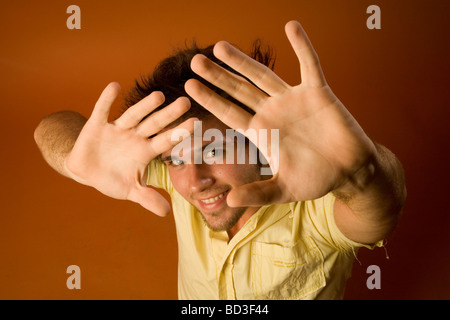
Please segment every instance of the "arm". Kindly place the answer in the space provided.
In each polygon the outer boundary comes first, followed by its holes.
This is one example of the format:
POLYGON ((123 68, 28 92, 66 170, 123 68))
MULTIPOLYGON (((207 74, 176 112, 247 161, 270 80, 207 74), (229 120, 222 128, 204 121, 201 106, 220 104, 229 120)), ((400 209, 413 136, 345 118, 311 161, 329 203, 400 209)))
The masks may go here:
POLYGON ((34 139, 46 162, 55 170, 63 176, 70 177, 69 173, 65 168, 64 163, 65 159, 72 149, 78 136, 86 122, 88 120, 77 112, 69 111, 61 111, 49 115, 43 118, 35 130, 34 135, 34 139))
POLYGON ((265 154, 275 173, 271 179, 251 183, 232 190, 226 199, 230 206, 259 206, 272 203, 281 203, 317 199, 333 191, 338 197, 335 207, 335 216, 340 229, 351 239, 358 242, 371 243, 383 238, 394 225, 404 201, 404 184, 401 166, 391 153, 371 140, 350 113, 334 94, 325 79, 318 57, 301 25, 291 20, 286 26, 286 34, 299 60, 302 83, 291 87, 269 69, 255 61, 225 42, 219 42, 214 49, 214 55, 249 79, 253 84, 231 74, 201 55, 194 57, 191 64, 193 70, 208 81, 220 88, 255 111, 255 115, 251 115, 229 101, 219 96, 193 78, 186 83, 186 92, 226 124, 235 129, 274 129, 279 131, 279 149, 277 155, 265 154))
POLYGON ((406 192, 404 171, 400 162, 392 152, 383 146, 375 143, 376 151, 370 161, 360 170, 351 176, 346 183, 332 191, 337 198, 334 205, 334 215, 336 223, 341 232, 351 239, 358 242, 366 244, 372 244, 387 237, 396 225, 406 198, 406 192))
POLYGON ((183 129, 186 134, 192 132, 194 119, 189 119, 172 129, 161 132, 165 127, 186 112, 190 106, 189 100, 183 96, 163 109, 144 118, 164 102, 164 95, 160 92, 154 92, 130 108, 114 121, 108 123, 108 118, 111 106, 118 95, 120 88, 117 83, 111 83, 105 88, 97 102, 90 117, 87 121, 81 116, 72 112, 57 113, 45 118, 37 128, 35 134, 36 140, 47 162, 60 173, 82 183, 95 188, 107 196, 117 199, 125 199, 138 203, 148 210, 162 216, 170 213, 170 206, 165 198, 155 190, 146 186, 145 181, 148 165, 155 157, 173 147, 179 140, 172 140, 172 132, 177 129, 183 129), (154 135, 151 139, 147 138, 154 135))

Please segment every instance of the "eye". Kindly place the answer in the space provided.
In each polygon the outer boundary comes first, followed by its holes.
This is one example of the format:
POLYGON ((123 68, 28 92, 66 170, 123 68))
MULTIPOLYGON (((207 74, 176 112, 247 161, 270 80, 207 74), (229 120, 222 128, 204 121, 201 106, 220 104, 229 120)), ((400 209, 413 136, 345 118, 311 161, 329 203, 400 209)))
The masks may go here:
POLYGON ((206 157, 211 158, 215 157, 217 153, 216 150, 217 149, 213 149, 209 151, 206 155, 206 157))
POLYGON ((179 159, 175 159, 171 161, 170 164, 170 165, 175 166, 179 166, 185 163, 181 160, 179 159))
POLYGON ((165 162, 164 163, 168 166, 176 167, 178 166, 182 166, 180 165, 184 164, 184 161, 179 159, 167 159, 163 161, 165 162))
POLYGON ((204 154, 205 158, 218 158, 222 157, 224 152, 223 148, 219 147, 218 147, 210 149, 205 155, 204 154))

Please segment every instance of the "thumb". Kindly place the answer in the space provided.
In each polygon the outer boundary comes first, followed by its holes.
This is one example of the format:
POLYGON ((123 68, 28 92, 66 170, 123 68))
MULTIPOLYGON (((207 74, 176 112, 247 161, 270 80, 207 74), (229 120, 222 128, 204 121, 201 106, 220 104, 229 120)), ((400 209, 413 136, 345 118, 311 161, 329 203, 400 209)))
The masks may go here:
POLYGON ((141 186, 132 190, 129 194, 128 199, 132 201, 140 204, 141 206, 159 216, 164 217, 168 215, 171 211, 171 207, 168 201, 157 191, 149 187, 141 186))
POLYGON ((227 197, 227 204, 231 207, 235 207, 260 206, 269 204, 278 203, 282 202, 283 193, 276 179, 273 178, 269 180, 253 182, 248 184, 237 187, 231 190, 227 197))

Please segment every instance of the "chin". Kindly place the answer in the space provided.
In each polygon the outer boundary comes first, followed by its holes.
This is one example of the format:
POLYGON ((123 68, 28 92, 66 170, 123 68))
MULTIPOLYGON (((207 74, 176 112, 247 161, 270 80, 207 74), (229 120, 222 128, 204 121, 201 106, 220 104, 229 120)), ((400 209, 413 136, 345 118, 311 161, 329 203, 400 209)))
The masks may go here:
POLYGON ((201 213, 202 218, 210 229, 214 231, 226 231, 232 228, 239 220, 245 211, 245 208, 231 208, 230 207, 231 211, 228 215, 227 212, 201 213))

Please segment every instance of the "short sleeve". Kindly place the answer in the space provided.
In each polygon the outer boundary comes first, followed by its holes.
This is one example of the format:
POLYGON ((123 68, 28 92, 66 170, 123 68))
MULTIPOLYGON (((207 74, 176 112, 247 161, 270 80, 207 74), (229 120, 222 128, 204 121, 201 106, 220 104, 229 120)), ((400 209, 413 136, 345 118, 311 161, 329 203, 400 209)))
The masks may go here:
POLYGON ((323 197, 315 200, 305 202, 305 209, 308 216, 314 226, 315 231, 319 233, 321 237, 333 247, 339 250, 348 251, 356 248, 365 247, 369 249, 383 246, 383 240, 371 245, 364 244, 353 241, 344 235, 337 226, 334 217, 334 207, 335 197, 331 192, 323 197))
POLYGON ((153 159, 148 166, 148 170, 147 185, 157 188, 163 189, 172 195, 173 187, 172 182, 171 182, 168 170, 166 165, 158 159, 153 159))

